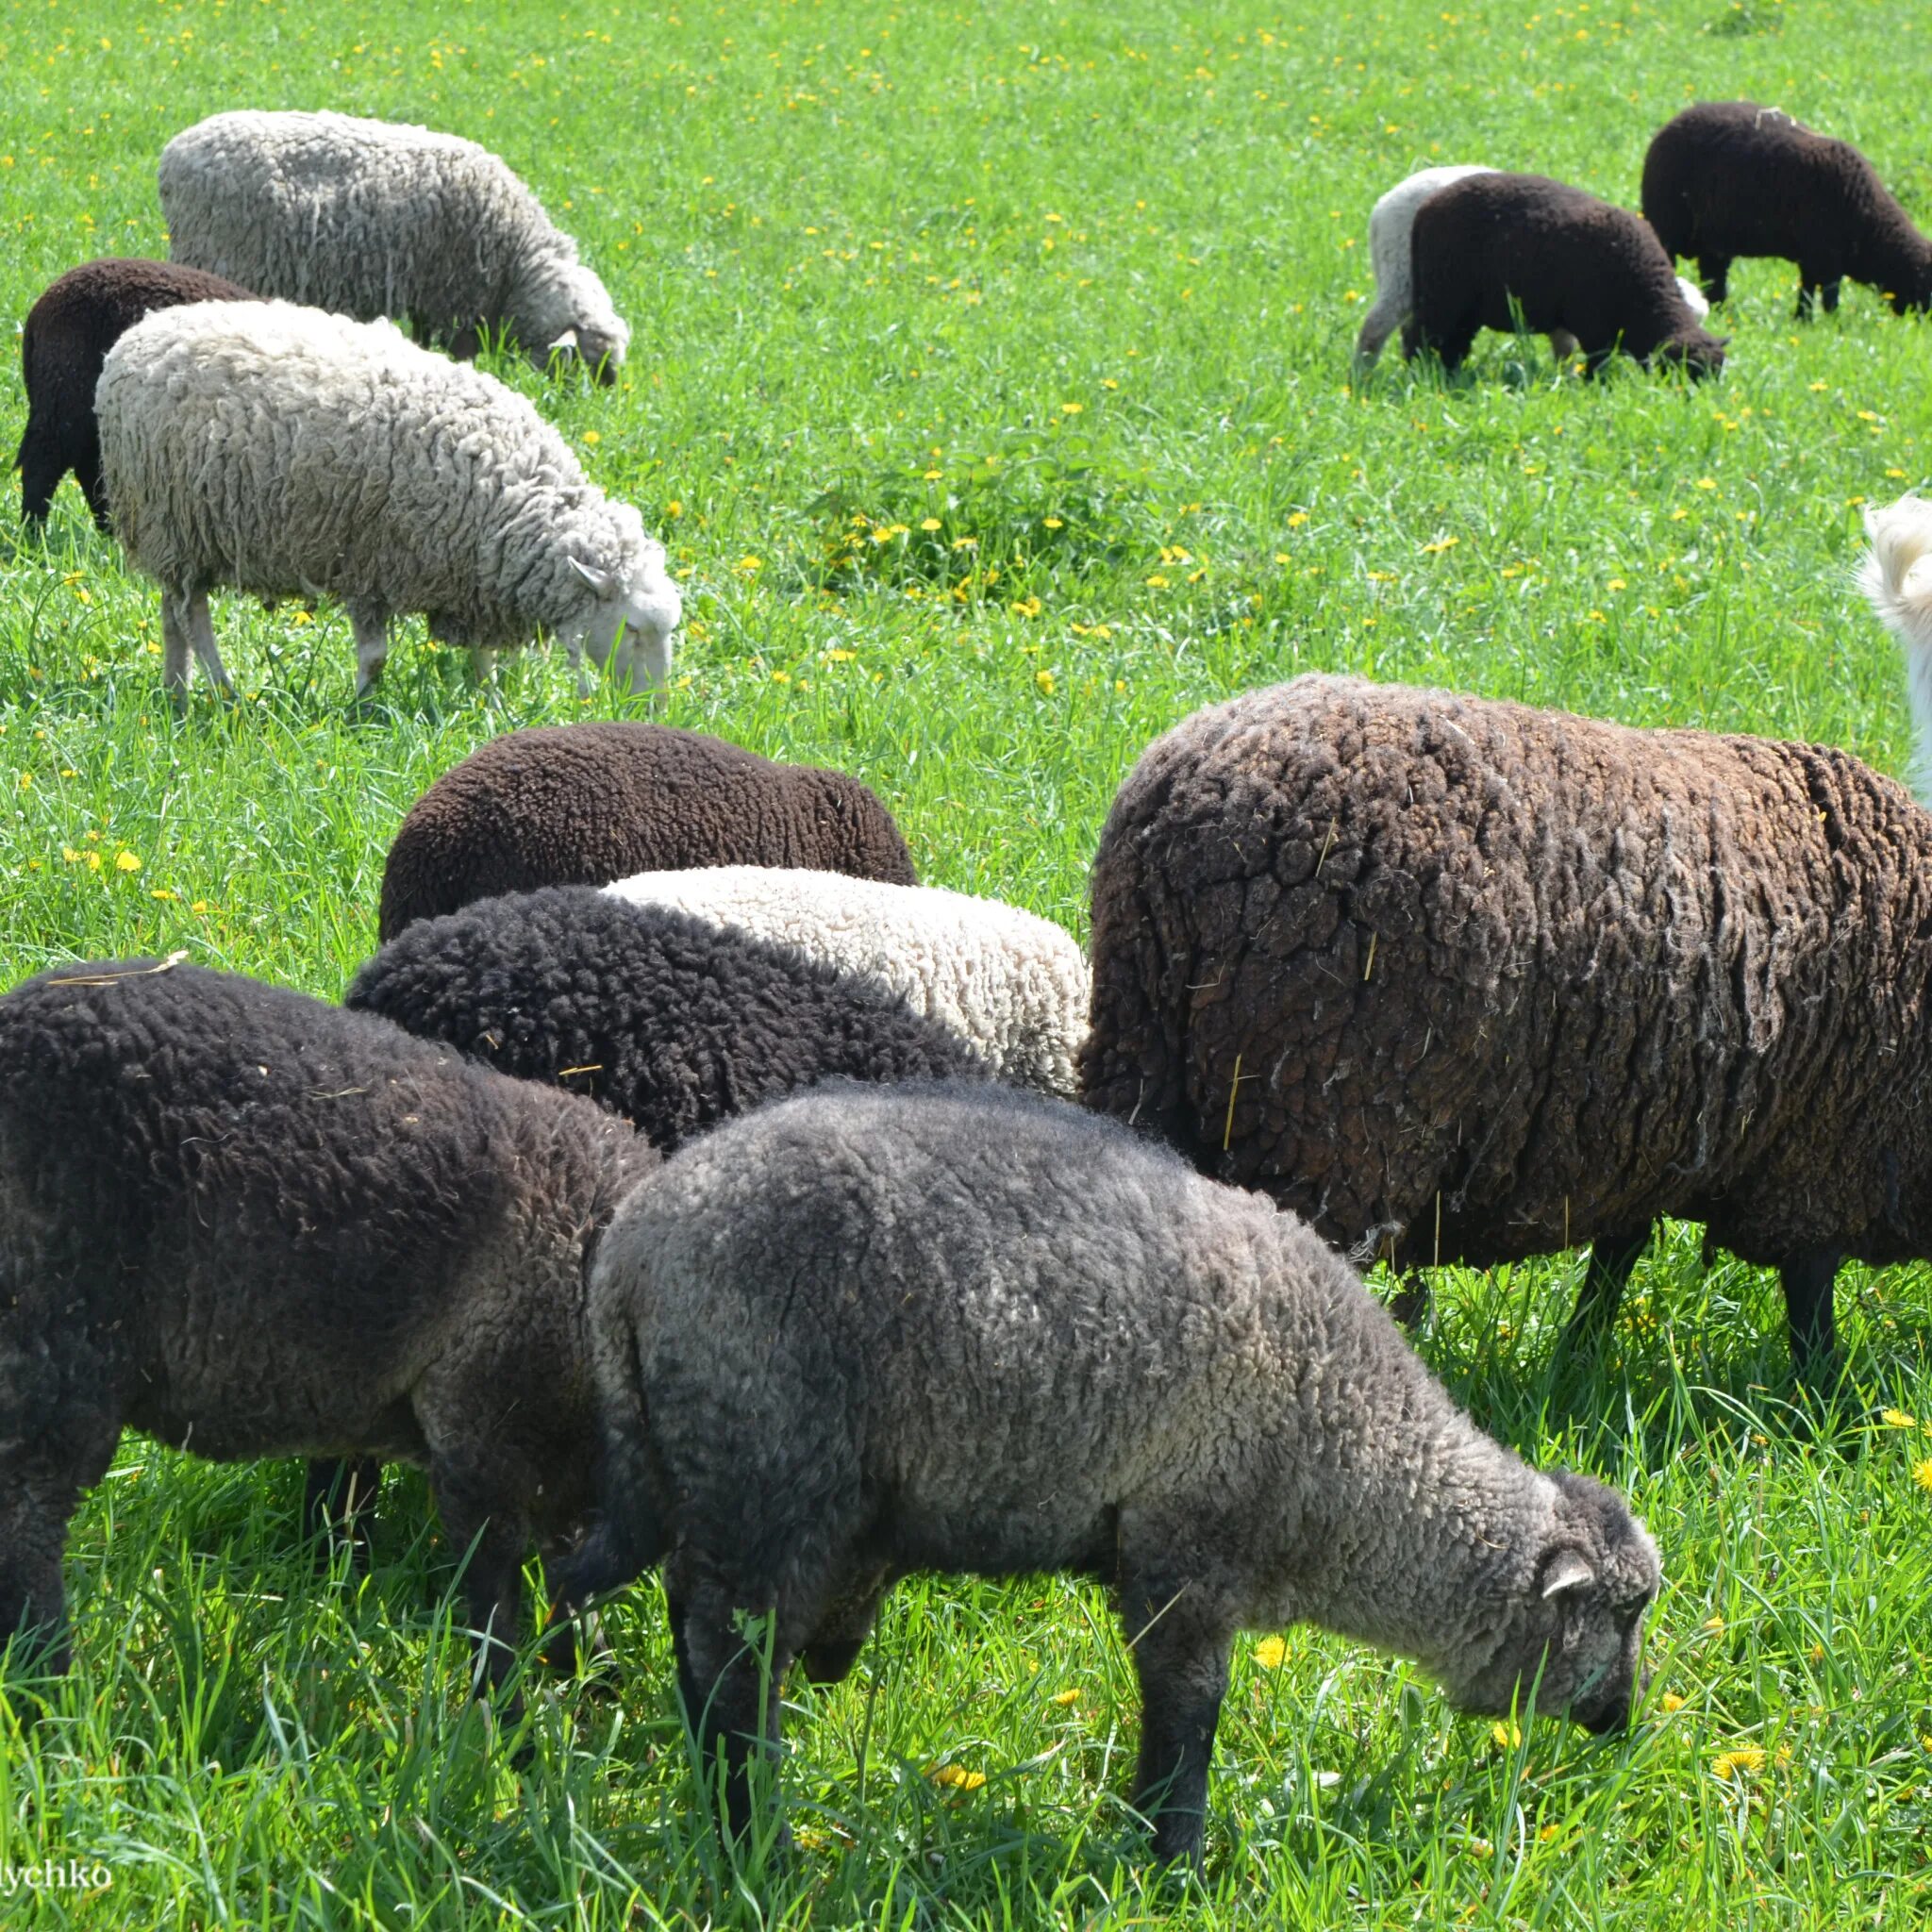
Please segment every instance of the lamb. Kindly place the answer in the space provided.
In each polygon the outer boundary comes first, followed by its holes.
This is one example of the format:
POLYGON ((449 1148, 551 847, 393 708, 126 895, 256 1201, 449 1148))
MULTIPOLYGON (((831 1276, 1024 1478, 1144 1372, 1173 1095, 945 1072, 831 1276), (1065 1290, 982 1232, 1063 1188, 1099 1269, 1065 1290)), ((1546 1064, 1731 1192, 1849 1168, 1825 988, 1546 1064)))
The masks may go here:
POLYGON ((105 357, 127 327, 157 308, 209 300, 252 300, 251 291, 198 270, 142 259, 104 258, 71 269, 49 285, 30 309, 23 328, 21 351, 29 418, 13 466, 22 473, 24 522, 43 530, 56 489, 71 469, 98 526, 108 529, 108 511, 100 471, 100 448, 94 404, 95 389, 105 357))
POLYGON ((1818 134, 1780 110, 1749 101, 1695 104, 1674 116, 1654 136, 1643 164, 1641 193, 1643 212, 1669 256, 1695 258, 1710 301, 1726 301, 1728 268, 1739 257, 1775 257, 1796 261, 1800 271, 1797 318, 1807 319, 1821 289, 1826 312, 1836 310, 1843 277, 1872 286, 1900 313, 1932 307, 1932 242, 1919 231, 1862 153, 1847 142, 1818 134))
MULTIPOLYGON (((1369 227, 1370 256, 1377 293, 1358 334, 1355 365, 1358 380, 1375 362, 1389 336, 1408 322, 1412 311, 1411 233, 1416 211, 1438 190, 1468 176, 1497 172, 1479 165, 1449 165, 1418 170, 1383 194, 1372 209, 1369 227)), ((1550 331, 1551 351, 1559 362, 1566 362, 1577 353, 1577 340, 1564 329, 1550 331)), ((1709 306, 1693 285, 1679 275, 1677 285, 1695 320, 1703 321, 1709 306)))
POLYGON ((576 242, 555 226, 535 196, 503 160, 474 142, 415 126, 337 114, 242 110, 216 114, 175 135, 161 153, 158 181, 175 260, 233 278, 260 292, 368 320, 407 315, 419 341, 446 343, 460 359, 475 356, 483 329, 512 335, 540 369, 557 353, 575 354, 608 386, 625 359, 630 333, 598 276, 579 259, 576 242))
POLYGON ((682 606, 663 554, 633 508, 605 498, 530 404, 490 375, 413 346, 394 329, 275 302, 201 304, 151 315, 129 329, 108 356, 97 391, 104 477, 118 536, 132 561, 162 586, 165 683, 185 694, 191 646, 220 691, 231 690, 208 618, 208 589, 219 583, 267 596, 331 593, 345 605, 356 639, 359 700, 382 674, 391 616, 425 611, 432 637, 471 649, 482 674, 495 652, 550 631, 580 668, 582 653, 637 685, 662 683, 682 606))
MULTIPOLYGON (((1919 1095, 1932 1067, 1922 940, 1932 927, 1932 818, 1899 787, 1839 750, 1689 730, 1641 730, 1517 705, 1315 675, 1201 710, 1151 745, 1120 790, 1092 872, 1093 1020, 1079 1068, 1087 1103, 1167 1137, 1207 1174, 1265 1191, 1332 1241, 1403 1268, 1455 1261, 1478 1266, 1595 1243, 1572 1331, 1580 1340, 1605 1327, 1657 1216, 1703 1221, 1713 1242, 1781 1273, 1792 1351, 1801 1372, 1822 1376, 1834 1351, 1833 1274, 1848 1257, 1878 1266, 1932 1256, 1932 1141, 1919 1095)), ((1915 654, 1922 704, 1932 641, 1932 590, 1912 565, 1932 544, 1932 507, 1908 498, 1873 518, 1872 588, 1915 654)))
POLYGON ((416 920, 453 912, 476 899, 549 885, 603 884, 640 872, 736 863, 825 870, 910 886, 917 876, 906 841, 886 808, 865 785, 842 773, 775 763, 718 738, 648 723, 601 722, 519 730, 492 740, 438 778, 408 812, 388 855, 381 890, 378 934, 388 941, 416 920))
POLYGON ((1113 1123, 1028 1094, 942 1087, 824 1089, 762 1108, 682 1150, 618 1211, 593 1267, 590 1327, 606 1431, 598 1526, 563 1569, 574 1600, 662 1560, 682 1689, 708 1776, 723 1741, 727 1831, 749 1824, 748 1763, 760 1740, 775 1752, 786 1666, 834 1681, 850 1670, 891 1582, 912 1570, 945 1567, 1002 1577, 1047 1569, 1081 1572, 1112 1585, 1140 1680, 1144 1709, 1133 1806, 1152 1821, 1157 1857, 1199 1858, 1208 1765, 1234 1632, 1306 1621, 1417 1658, 1467 1710, 1504 1713, 1530 1699, 1602 1733, 1623 1728, 1640 1687, 1641 1626, 1660 1580, 1655 1545, 1620 1496, 1583 1475, 1537 1473, 1473 1425, 1344 1263, 1292 1215, 1201 1177, 1113 1123), (770 1618, 770 1690, 741 1630, 745 1616, 770 1618))
POLYGON ((640 874, 605 889, 632 904, 669 907, 769 941, 791 944, 844 972, 875 979, 918 1013, 948 1026, 970 1041, 997 1077, 1071 1098, 1075 1091, 1074 1056, 1084 1030, 1090 978, 1080 949, 1065 931, 1048 920, 1001 902, 927 887, 891 885, 819 871, 730 866, 640 874))
POLYGON ((61 1547, 81 1491, 102 1479, 125 1427, 216 1459, 367 1452, 425 1467, 450 1547, 468 1554, 462 1586, 483 1682, 500 1688, 511 1669, 525 1544, 558 1550, 587 1512, 596 1444, 583 1317, 586 1269, 611 1212, 658 1160, 646 1144, 591 1104, 475 1067, 378 1019, 177 959, 79 964, 42 974, 0 999, 0 1642, 29 1629, 46 1634, 65 1669, 61 1547))
POLYGON ((1705 331, 1684 298, 1669 257, 1640 217, 1574 188, 1537 175, 1483 172, 1440 189, 1416 209, 1411 232, 1412 315, 1402 335, 1405 358, 1432 349, 1449 372, 1459 367, 1480 327, 1569 333, 1583 352, 1589 373, 1597 374, 1619 346, 1646 367, 1657 361, 1683 366, 1693 377, 1717 372, 1724 364, 1724 342, 1705 331))

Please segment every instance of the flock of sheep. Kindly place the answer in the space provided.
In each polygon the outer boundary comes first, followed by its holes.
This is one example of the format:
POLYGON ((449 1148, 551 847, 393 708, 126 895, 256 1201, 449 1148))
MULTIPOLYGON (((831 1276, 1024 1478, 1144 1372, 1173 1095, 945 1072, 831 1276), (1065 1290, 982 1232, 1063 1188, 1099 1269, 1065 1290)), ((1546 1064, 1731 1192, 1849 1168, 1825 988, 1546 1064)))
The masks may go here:
MULTIPOLYGON (((554 1601, 549 1662, 569 1666, 594 1597, 660 1565, 685 1708, 726 1772, 722 1829, 742 1832, 781 1710, 762 1674, 849 1672, 892 1580, 915 1569, 1085 1572, 1114 1589, 1144 1700, 1134 1798, 1162 1857, 1200 1857, 1209 1757, 1235 1632, 1307 1620, 1419 1659, 1468 1710, 1540 1706, 1612 1731, 1642 1696, 1641 1624, 1661 1578, 1655 1544, 1619 1495, 1584 1476, 1530 1469, 1461 1414, 1355 1272, 1373 1256, 1406 1270, 1594 1247, 1578 1323, 1606 1321, 1657 1218, 1682 1215, 1783 1276, 1800 1368, 1829 1372, 1836 1266, 1932 1256, 1932 1154, 1917 1082, 1932 1064, 1932 815, 1841 752, 1687 730, 1647 731, 1470 697, 1314 675, 1208 708, 1150 745, 1119 791, 1093 864, 1091 961, 1050 921, 921 884, 891 814, 863 784, 649 723, 512 732, 443 774, 406 815, 384 870, 378 950, 339 1006, 170 958, 57 968, 0 997, 0 1632, 66 1661, 61 1560, 69 1520, 130 1426, 212 1457, 308 1457, 308 1524, 361 1537, 385 1460, 424 1466, 461 1576, 482 1681, 513 1714, 523 1560, 537 1546, 554 1601)), ((398 610, 483 651, 546 630, 660 675, 678 600, 633 511, 607 503, 527 403, 367 317, 398 314, 462 354, 489 328, 613 368, 626 337, 601 287, 508 171, 469 142, 328 115, 227 114, 176 139, 160 175, 179 266, 94 263, 50 289, 26 329, 28 513, 69 466, 163 591, 173 683, 192 648, 219 682, 207 590, 340 595, 353 616, 366 688, 398 610)), ((1480 305, 1438 308, 1446 263, 1516 290, 1511 224, 1543 238, 1590 228, 1574 192, 1479 172, 1375 209, 1375 349, 1412 299, 1411 338, 1452 349, 1480 305), (1413 298, 1385 242, 1412 220, 1413 298)), ((1932 508, 1910 496, 1871 516, 1865 591, 1907 648, 1922 732, 1932 731, 1932 508)), ((1693 321, 1644 336, 1613 291, 1657 282, 1623 217, 1594 281, 1574 254, 1561 297, 1521 313, 1596 355, 1619 338, 1704 359, 1693 321)), ((1799 254, 1808 286, 1870 272, 1911 302, 1928 290, 1840 226, 1840 255, 1799 254)), ((1710 194, 1674 231, 1715 276, 1751 243, 1710 194)), ((1721 141, 1815 142, 1783 119, 1699 108, 1721 141)))

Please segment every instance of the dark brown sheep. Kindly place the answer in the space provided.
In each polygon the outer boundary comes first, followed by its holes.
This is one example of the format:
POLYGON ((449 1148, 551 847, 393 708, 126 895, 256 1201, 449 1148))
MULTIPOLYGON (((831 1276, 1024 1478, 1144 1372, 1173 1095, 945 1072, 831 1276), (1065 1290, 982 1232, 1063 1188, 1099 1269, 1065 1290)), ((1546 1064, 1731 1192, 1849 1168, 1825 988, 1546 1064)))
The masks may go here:
POLYGON ((1093 1025, 1080 1066, 1088 1104, 1166 1134, 1207 1174, 1266 1191, 1334 1241, 1406 1267, 1453 1261, 1482 1266, 1593 1241, 1601 1256, 1578 1320, 1604 1323, 1656 1217, 1702 1220, 1717 1243, 1782 1272, 1794 1355, 1815 1367, 1833 1348, 1833 1273, 1846 1257, 1879 1265, 1932 1256, 1932 818, 1901 788, 1838 750, 1687 730, 1641 730, 1511 704, 1313 675, 1201 711, 1155 742, 1125 780, 1105 828, 1092 877, 1093 1025))
POLYGON ((1638 216, 1579 190, 1542 176, 1488 172, 1464 177, 1429 196, 1416 212, 1410 239, 1414 308, 1402 337, 1405 357, 1431 349, 1450 372, 1460 366, 1481 327, 1573 336, 1594 375, 1620 347, 1648 368, 1655 361, 1680 364, 1695 376, 1722 369, 1724 344, 1703 329, 1677 284, 1674 270, 1654 234, 1638 216))
POLYGON ((1641 191, 1643 213, 1671 257, 1695 258, 1708 300, 1725 301, 1729 265, 1740 257, 1774 257, 1796 261, 1801 272, 1797 316, 1807 318, 1821 289, 1826 311, 1837 308, 1841 279, 1848 277, 1878 290, 1898 312, 1932 307, 1932 242, 1920 233, 1866 158, 1850 143, 1814 132, 1775 108, 1736 101, 1694 104, 1673 118, 1655 136, 1645 156, 1641 191))
POLYGON ((379 936, 386 943, 415 920, 450 913, 475 900, 551 885, 604 885, 641 872, 741 864, 831 871, 897 884, 918 883, 908 848, 891 815, 870 788, 843 773, 777 763, 714 737, 654 724, 617 722, 525 729, 492 740, 440 777, 408 811, 388 854, 380 899, 379 936))
POLYGON ((72 469, 100 529, 109 527, 93 395, 106 356, 128 327, 154 310, 207 300, 257 300, 250 291, 201 270, 144 259, 103 258, 73 268, 51 283, 29 310, 22 334, 22 363, 29 417, 13 466, 22 473, 24 520, 44 527, 54 491, 72 469))

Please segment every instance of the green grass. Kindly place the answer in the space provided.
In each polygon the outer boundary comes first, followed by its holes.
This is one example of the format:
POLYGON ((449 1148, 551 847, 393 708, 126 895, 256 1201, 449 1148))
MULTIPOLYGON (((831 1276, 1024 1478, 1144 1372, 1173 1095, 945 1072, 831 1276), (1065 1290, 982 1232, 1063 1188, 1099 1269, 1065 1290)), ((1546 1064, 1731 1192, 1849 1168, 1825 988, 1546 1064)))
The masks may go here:
MULTIPOLYGON (((581 240, 636 327, 625 380, 610 392, 500 365, 669 541, 692 615, 663 717, 863 774, 901 815, 925 875, 1084 924, 1084 872, 1116 781, 1148 739, 1201 702, 1310 666, 1438 682, 1618 717, 1829 740, 1900 771, 1910 739, 1894 653, 1849 591, 1859 514, 1932 469, 1932 332, 1851 290, 1838 317, 1797 327, 1786 266, 1740 267, 1727 375, 1694 391, 1623 370, 1595 386, 1553 373, 1544 345, 1484 337, 1467 376, 1446 389, 1388 361, 1365 396, 1347 388, 1373 196, 1416 165, 1467 158, 1550 172, 1629 202, 1648 134, 1687 97, 1755 94, 1859 142, 1932 226, 1932 120, 1923 6, 1770 0, 1323 8, 1231 0, 888 8, 741 0, 643 11, 541 4, 342 6, 17 3, 0 17, 0 276, 10 313, 88 255, 161 251, 154 158, 179 125, 225 106, 331 106, 453 127, 502 151, 581 240)), ((106 1926, 1099 1925, 1904 1926, 1932 1894, 1932 1497, 1912 1480, 1925 1431, 1862 1422, 1821 1441, 1794 1422, 1775 1284, 1676 1231, 1641 1265, 1610 1356, 1563 1376, 1550 1363, 1578 1258, 1441 1281, 1429 1358, 1485 1424, 1535 1458, 1581 1464, 1629 1489, 1664 1549, 1651 1705, 1630 1738, 1602 1744, 1541 1720, 1516 1743, 1459 1718, 1408 1668, 1299 1630, 1274 1669, 1242 1646, 1223 1727, 1205 1890, 1192 1898, 1145 1869, 1122 1806, 1137 1729, 1130 1674, 1098 1594, 1066 1583, 908 1585, 850 1684, 800 1694, 786 1780, 809 1842, 788 1874, 720 1867, 687 1761, 654 1588, 614 1609, 622 1691, 544 1690, 525 1774, 485 1749, 421 1483, 392 1483, 372 1577, 317 1579, 292 1549, 297 1472, 194 1463, 135 1441, 73 1527, 74 1674, 0 1698, 0 1862, 105 1860, 112 1888, 0 1902, 7 1922, 106 1926)), ((341 614, 216 605, 244 705, 172 723, 159 691, 158 600, 92 529, 70 486, 43 551, 0 541, 0 888, 8 975, 76 955, 174 950, 334 996, 372 943, 380 859, 401 811, 432 775, 495 731, 581 713, 560 664, 528 653, 486 691, 410 625, 390 662, 387 718, 349 721, 353 654, 341 614)), ((1932 1414, 1932 1291, 1918 1268, 1841 1281, 1852 1415, 1932 1414)))

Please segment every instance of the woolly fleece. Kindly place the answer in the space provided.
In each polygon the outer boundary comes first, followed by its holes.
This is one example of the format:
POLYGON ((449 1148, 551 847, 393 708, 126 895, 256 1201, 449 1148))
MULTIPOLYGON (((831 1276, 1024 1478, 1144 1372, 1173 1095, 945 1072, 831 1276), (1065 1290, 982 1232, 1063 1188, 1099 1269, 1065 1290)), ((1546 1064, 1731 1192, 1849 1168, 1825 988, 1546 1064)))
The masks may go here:
POLYGON ((465 357, 475 354, 478 328, 508 329, 540 368, 563 337, 607 383, 625 359, 630 333, 597 275, 579 260, 576 242, 554 225, 534 194, 500 158, 474 142, 416 126, 331 113, 242 111, 218 113, 175 135, 161 153, 158 183, 174 260, 217 273, 260 292, 363 319, 408 317, 420 341, 446 342, 465 357))
POLYGON ((848 974, 871 976, 918 1012, 963 1035, 1001 1078, 1067 1097, 1075 1093, 1074 1056, 1084 1032, 1090 983, 1087 966, 1076 943, 1054 923, 1007 904, 930 887, 896 886, 824 872, 732 866, 640 874, 606 889, 632 904, 667 906, 766 941, 791 944, 848 974))
POLYGON ((1208 1768, 1234 1632, 1308 1622, 1417 1658, 1469 1709, 1505 1713, 1541 1670, 1540 1704, 1604 1731, 1624 1724, 1638 1678, 1642 1615, 1659 1582, 1655 1547, 1620 1497, 1586 1477, 1541 1475, 1474 1428, 1342 1262, 1301 1224, 1257 1197, 1213 1185, 1113 1124, 1033 1095, 945 1088, 832 1088, 762 1108, 689 1146, 619 1210, 592 1270, 592 1349, 610 1439, 598 1488, 608 1516, 588 1543, 573 1591, 662 1555, 687 1707, 700 1722, 703 1757, 726 1737, 730 1825, 747 1822, 743 1762, 759 1727, 759 1679, 735 1619, 774 1609, 774 1678, 799 1654, 818 1676, 849 1670, 886 1587, 910 1570, 1077 1571, 1113 1585, 1144 1696, 1135 1808, 1154 1817, 1158 1856, 1199 1855, 1208 1768))
POLYGON ((388 855, 381 890, 379 934, 387 941, 417 919, 450 913, 477 899, 550 885, 602 885, 640 872, 736 864, 827 870, 907 886, 917 882, 909 851, 888 809, 865 785, 842 773, 778 763, 706 734, 641 722, 600 722, 516 731, 491 741, 440 776, 407 814, 388 855))
POLYGON ((590 1103, 492 1074, 379 1021, 282 990, 188 966, 131 960, 57 968, 0 998, 0 1637, 59 1617, 64 1531, 83 1491, 100 1480, 125 1427, 216 1459, 368 1452, 425 1467, 450 1546, 472 1551, 462 1581, 473 1627, 513 1639, 525 1544, 558 1542, 587 1507, 594 1443, 583 1318, 585 1269, 603 1224, 657 1156, 590 1103))

